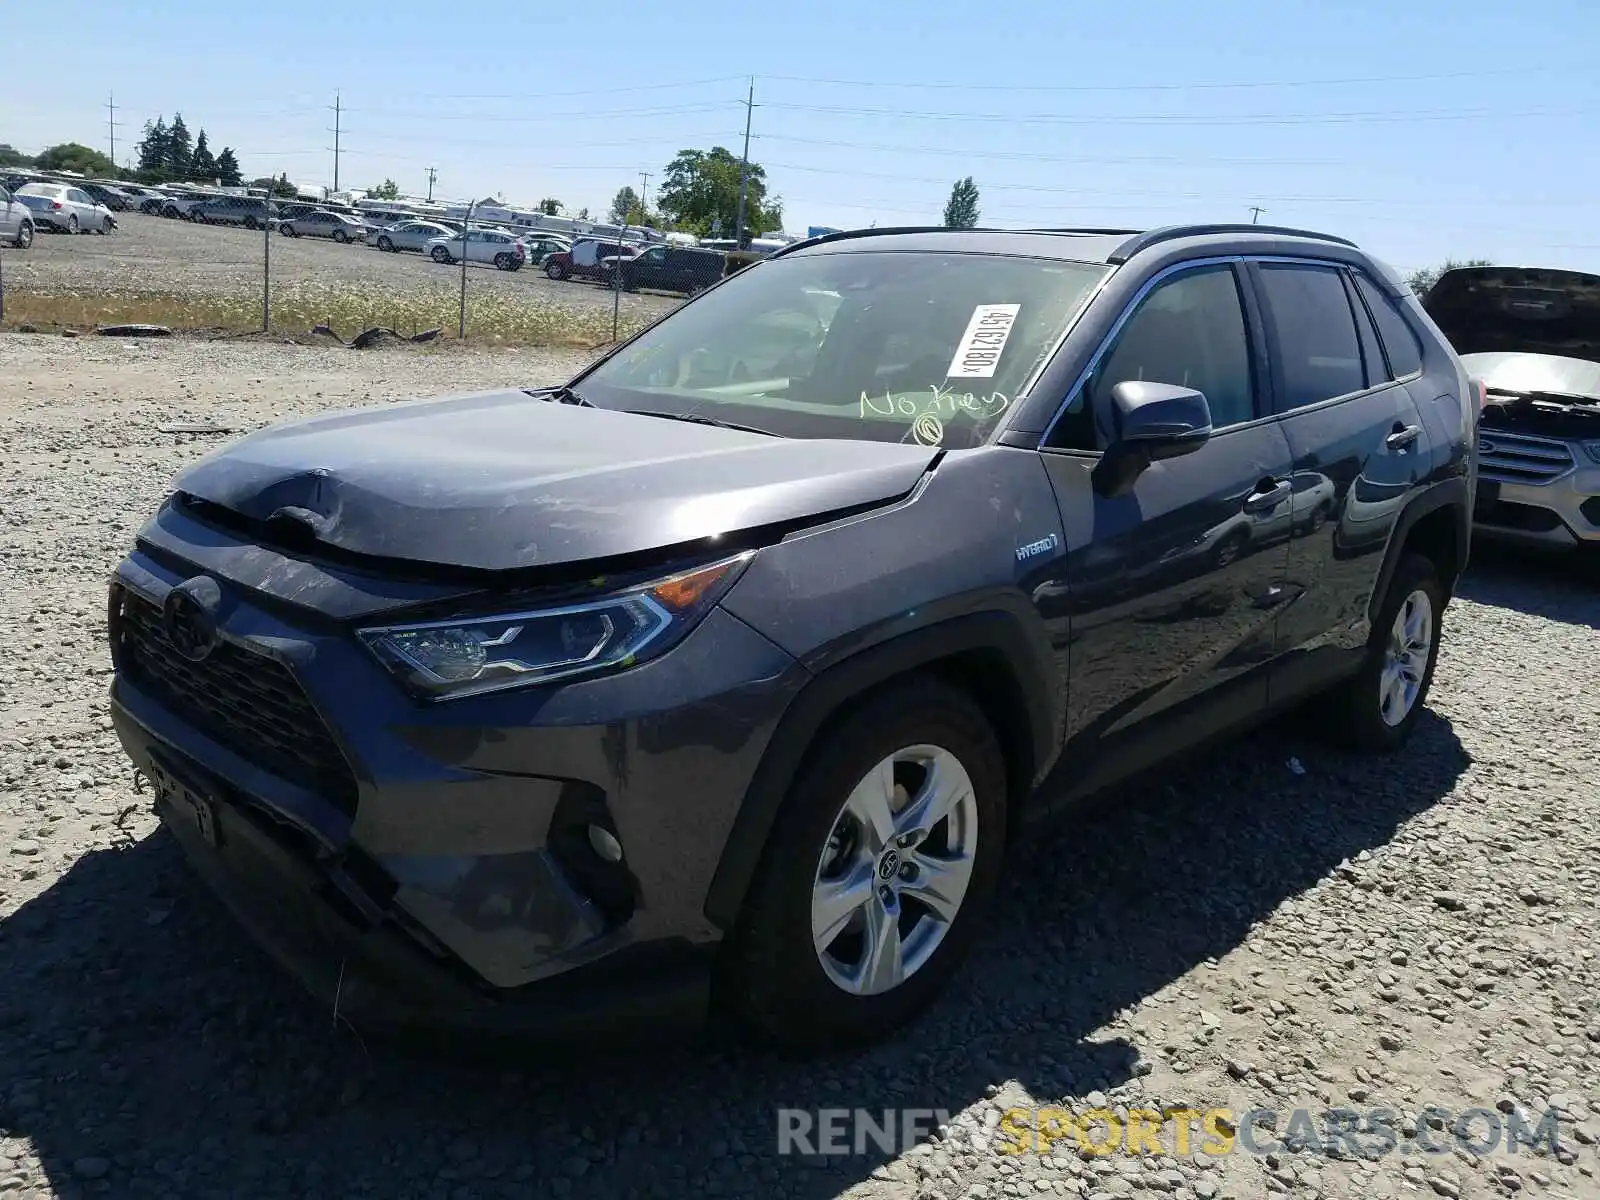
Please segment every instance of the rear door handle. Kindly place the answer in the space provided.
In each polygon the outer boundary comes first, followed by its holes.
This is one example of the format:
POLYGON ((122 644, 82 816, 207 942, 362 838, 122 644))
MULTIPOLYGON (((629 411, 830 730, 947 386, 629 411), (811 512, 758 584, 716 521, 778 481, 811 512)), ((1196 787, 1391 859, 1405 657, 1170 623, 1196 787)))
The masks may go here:
POLYGON ((1291 486, 1286 480, 1263 481, 1268 484, 1266 490, 1256 490, 1246 497, 1243 503, 1243 510, 1248 513, 1256 513, 1270 510, 1291 496, 1291 486))
POLYGON ((1397 424, 1393 431, 1386 438, 1385 443, 1388 448, 1394 450, 1404 450, 1413 444, 1419 437, 1421 430, 1419 425, 1406 425, 1402 426, 1397 424))

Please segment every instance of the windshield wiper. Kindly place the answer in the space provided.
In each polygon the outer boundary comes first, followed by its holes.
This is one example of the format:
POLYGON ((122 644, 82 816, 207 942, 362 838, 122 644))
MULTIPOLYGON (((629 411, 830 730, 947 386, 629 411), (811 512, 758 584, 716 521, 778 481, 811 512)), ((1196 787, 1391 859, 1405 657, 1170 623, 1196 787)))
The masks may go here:
POLYGON ((751 426, 733 423, 694 412, 681 414, 644 410, 623 410, 635 415, 648 416, 712 426, 734 431, 754 433, 774 437, 782 437, 783 435, 751 426))
POLYGON ((526 394, 550 402, 585 407, 596 407, 593 403, 580 395, 570 387, 564 386, 547 391, 531 389, 524 389, 526 394))

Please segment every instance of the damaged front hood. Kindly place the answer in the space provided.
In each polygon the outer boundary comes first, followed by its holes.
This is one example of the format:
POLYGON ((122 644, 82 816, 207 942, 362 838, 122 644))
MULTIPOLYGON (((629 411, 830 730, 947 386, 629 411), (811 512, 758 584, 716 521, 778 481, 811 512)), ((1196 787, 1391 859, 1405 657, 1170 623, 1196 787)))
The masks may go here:
POLYGON ((178 491, 241 518, 270 541, 275 528, 349 554, 489 571, 609 559, 894 500, 910 491, 939 452, 920 445, 860 441, 784 439, 661 418, 544 401, 518 389, 419 401, 325 416, 269 428, 239 440, 189 468, 174 483, 178 491))

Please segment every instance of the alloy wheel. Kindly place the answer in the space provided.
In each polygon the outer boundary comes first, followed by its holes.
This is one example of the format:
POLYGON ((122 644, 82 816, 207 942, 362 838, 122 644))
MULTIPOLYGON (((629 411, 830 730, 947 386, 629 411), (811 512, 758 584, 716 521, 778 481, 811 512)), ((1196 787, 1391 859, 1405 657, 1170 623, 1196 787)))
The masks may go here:
POLYGON ((1433 640, 1433 608, 1429 595, 1420 588, 1409 594, 1398 610, 1387 641, 1384 662, 1379 678, 1379 701, 1381 714, 1386 725, 1397 726, 1403 722, 1415 706, 1427 668, 1433 640))

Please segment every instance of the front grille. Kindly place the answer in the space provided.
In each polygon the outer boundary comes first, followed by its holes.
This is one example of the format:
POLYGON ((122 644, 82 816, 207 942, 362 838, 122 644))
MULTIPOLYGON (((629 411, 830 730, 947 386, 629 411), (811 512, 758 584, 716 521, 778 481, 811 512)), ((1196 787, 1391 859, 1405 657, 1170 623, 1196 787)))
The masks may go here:
POLYGON ((1490 428, 1482 428, 1479 436, 1478 459, 1480 477, 1504 483, 1523 484, 1542 484, 1563 475, 1575 465, 1570 448, 1562 441, 1490 428))
POLYGON ((347 814, 354 814, 358 792, 355 776, 326 725, 293 675, 280 662, 228 642, 221 642, 205 659, 196 663, 179 655, 166 636, 160 607, 122 588, 120 609, 112 633, 120 667, 174 713, 238 755, 285 780, 315 792, 347 814))

